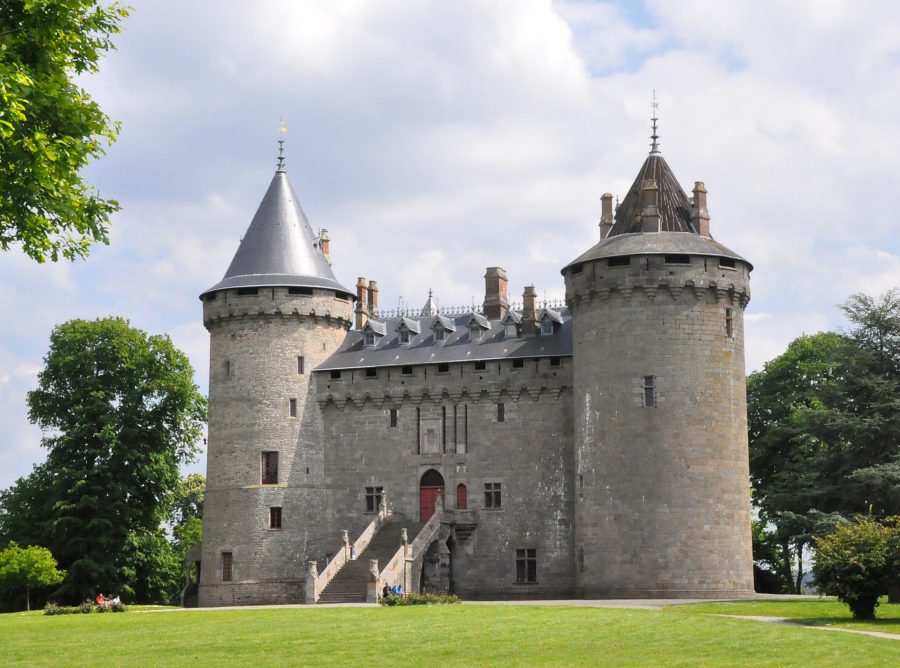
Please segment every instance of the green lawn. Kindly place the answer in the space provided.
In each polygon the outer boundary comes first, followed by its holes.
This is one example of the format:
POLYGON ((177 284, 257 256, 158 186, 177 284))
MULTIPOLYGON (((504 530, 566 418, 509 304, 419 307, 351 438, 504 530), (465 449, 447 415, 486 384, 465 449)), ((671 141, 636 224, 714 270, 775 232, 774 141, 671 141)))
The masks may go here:
POLYGON ((5 665, 191 665, 375 665, 379 666, 436 665, 520 666, 524 665, 783 666, 873 666, 900 665, 900 641, 706 615, 723 604, 680 606, 659 611, 550 606, 464 605, 396 608, 215 610, 164 611, 46 617, 38 613, 0 615, 0 660, 5 665))
POLYGON ((900 635, 900 604, 889 605, 883 597, 880 606, 876 608, 876 620, 868 622, 853 621, 848 607, 835 599, 819 600, 800 600, 744 601, 709 603, 682 606, 678 606, 679 611, 702 612, 731 615, 746 615, 790 618, 794 623, 818 626, 831 626, 859 630, 871 630, 900 635))

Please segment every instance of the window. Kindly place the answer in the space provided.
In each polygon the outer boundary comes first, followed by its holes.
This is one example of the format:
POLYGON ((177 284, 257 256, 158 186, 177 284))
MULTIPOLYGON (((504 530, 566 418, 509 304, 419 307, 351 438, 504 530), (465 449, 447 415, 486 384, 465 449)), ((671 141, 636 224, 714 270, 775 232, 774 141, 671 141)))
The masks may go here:
POLYGON ((485 508, 490 509, 498 509, 502 507, 501 488, 501 482, 490 482, 484 484, 485 494, 485 508))
POLYGON ((404 376, 409 376, 413 375, 413 367, 409 365, 404 365, 406 366, 401 366, 401 375, 404 376))
POLYGON ((404 327, 399 330, 399 342, 402 344, 408 344, 410 340, 410 331, 404 327))
POLYGON ((270 507, 269 511, 269 529, 282 529, 282 507, 270 507))
POLYGON ((611 267, 618 266, 626 266, 630 265, 631 258, 626 256, 627 257, 612 257, 607 260, 607 266, 611 267))
POLYGON ((518 326, 514 323, 507 323, 504 328, 504 338, 516 338, 519 334, 518 330, 518 326))
POLYGON ((313 292, 313 289, 309 287, 288 287, 288 295, 297 295, 312 296, 313 292))
POLYGON ((497 422, 505 422, 505 403, 497 403, 497 422))
POLYGON ((377 368, 366 368, 365 371, 365 377, 368 378, 376 378, 377 376, 377 368))
POLYGON ((438 373, 444 374, 445 373, 449 373, 449 363, 441 363, 439 364, 438 365, 438 373))
POLYGON ((297 360, 297 374, 305 374, 305 362, 304 357, 298 355, 297 360))
POLYGON ((643 397, 644 407, 652 407, 656 405, 655 386, 655 376, 643 376, 643 397))
POLYGON ((383 487, 379 486, 372 487, 366 487, 365 491, 366 513, 373 513, 378 512, 382 499, 383 491, 383 487))
POLYGON ((203 300, 207 302, 215 300, 217 297, 217 293, 210 293, 206 295, 205 295, 203 300))
POLYGON ((367 330, 364 334, 364 345, 370 347, 375 346, 375 332, 371 330, 367 330))
POLYGON ((222 552, 222 581, 231 581, 233 578, 233 554, 230 552, 222 552))
POLYGON ((258 288, 237 288, 236 292, 238 296, 249 296, 258 294, 258 288))
POLYGON ((398 427, 398 409, 394 408, 390 410, 390 427, 394 428, 398 427))
POLYGON ((669 254, 664 256, 664 260, 665 264, 682 264, 686 265, 690 264, 690 258, 688 255, 678 254, 669 254))
POLYGON ((726 258, 722 257, 724 258, 719 258, 719 267, 721 268, 736 269, 736 263, 733 258, 726 258))
POLYGON ((583 264, 579 263, 579 264, 572 265, 570 269, 572 274, 578 274, 583 272, 583 264))
POLYGON ((726 336, 729 338, 733 338, 733 308, 725 308, 725 316, 726 336))
POLYGON ((515 369, 519 369, 524 368, 524 359, 522 358, 516 358, 518 359, 513 359, 512 364, 512 368, 515 369))
POLYGON ((278 484, 278 451, 267 451, 262 453, 262 484, 278 484))
POLYGON ((536 549, 516 549, 516 583, 536 583, 536 549))
POLYGON ((225 360, 223 364, 224 377, 227 379, 231 378, 231 363, 229 360, 225 360))
POLYGON ((338 370, 336 371, 331 371, 330 374, 330 379, 333 380, 340 380, 341 378, 342 372, 338 370))
POLYGON ((484 361, 476 361, 475 363, 475 367, 474 367, 476 371, 484 371, 486 368, 486 362, 484 361))
POLYGON ((550 318, 546 318, 541 321, 541 336, 552 335, 554 332, 553 322, 550 318))
POLYGON ((434 337, 433 335, 434 341, 443 341, 445 337, 445 330, 440 325, 433 330, 434 337))
POLYGON ((550 367, 560 367, 561 365, 561 361, 559 357, 551 357, 549 363, 550 367))
POLYGON ((481 339, 482 332, 482 328, 477 324, 472 324, 469 328, 469 337, 470 341, 477 341, 481 339))
POLYGON ((297 399, 292 397, 289 401, 289 413, 290 417, 297 417, 297 399))

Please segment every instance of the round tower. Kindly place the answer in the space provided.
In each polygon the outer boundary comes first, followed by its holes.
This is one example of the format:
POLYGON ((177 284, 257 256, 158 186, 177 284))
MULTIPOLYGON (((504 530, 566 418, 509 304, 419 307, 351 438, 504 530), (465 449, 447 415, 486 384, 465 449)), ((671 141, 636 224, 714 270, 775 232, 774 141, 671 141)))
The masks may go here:
POLYGON ((323 429, 316 401, 312 370, 337 349, 352 321, 354 294, 336 280, 328 259, 328 247, 315 238, 280 160, 276 173, 222 281, 202 293, 204 324, 210 334, 209 419, 206 492, 204 504, 199 605, 204 606, 302 601, 308 559, 316 559, 325 510, 323 429))
POLYGON ((753 593, 745 378, 743 312, 749 300, 750 263, 710 237, 705 186, 698 181, 690 201, 657 148, 654 135, 654 148, 613 217, 611 197, 603 197, 605 227, 601 241, 562 270, 573 326, 576 502, 575 523, 576 587, 584 597, 660 597, 709 598, 748 595, 753 593))

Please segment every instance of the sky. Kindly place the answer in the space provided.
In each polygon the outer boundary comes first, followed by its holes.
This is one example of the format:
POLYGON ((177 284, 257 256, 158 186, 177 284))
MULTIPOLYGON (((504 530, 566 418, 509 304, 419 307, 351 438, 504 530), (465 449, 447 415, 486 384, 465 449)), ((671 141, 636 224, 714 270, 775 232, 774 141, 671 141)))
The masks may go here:
MULTIPOLYGON (((120 140, 84 174, 103 196, 119 199, 108 246, 96 247, 86 261, 36 264, 15 248, 0 257, 0 489, 11 484, 44 458, 40 431, 27 420, 26 393, 35 386, 53 326, 70 319, 121 315, 151 334, 166 333, 191 359, 201 391, 208 388, 208 343, 198 295, 221 279, 274 173, 279 119, 285 119, 287 172, 314 229, 328 228, 335 274, 351 290, 358 276, 378 281, 381 308, 423 305, 431 287, 442 306, 481 303, 485 267, 505 267, 514 299, 532 282, 543 300, 563 297, 562 267, 597 242, 601 195, 607 190, 623 198, 649 150, 651 94, 657 92, 661 152, 688 193, 697 179, 707 184, 712 236, 754 263, 745 335, 748 371, 759 369, 798 336, 846 326, 838 306, 854 293, 880 294, 900 283, 900 226, 888 196, 900 191, 900 4, 889 0, 699 0, 619 2, 576 0, 216 0, 129 0, 134 9, 97 74, 81 81, 107 114, 122 122, 120 140)), ((203 456, 188 470, 205 470, 203 456)))

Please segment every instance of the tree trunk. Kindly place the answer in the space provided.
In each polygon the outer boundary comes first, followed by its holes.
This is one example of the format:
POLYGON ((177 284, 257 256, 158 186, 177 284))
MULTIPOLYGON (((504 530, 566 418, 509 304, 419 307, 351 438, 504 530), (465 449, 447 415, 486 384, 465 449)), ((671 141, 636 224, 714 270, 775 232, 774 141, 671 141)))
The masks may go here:
POLYGON ((800 594, 802 593, 803 565, 803 554, 804 542, 798 542, 797 547, 797 573, 795 593, 800 594))
POLYGON ((781 544, 783 559, 783 565, 784 571, 782 574, 783 579, 786 584, 788 590, 787 594, 795 594, 791 565, 792 559, 790 550, 789 541, 786 541, 781 544))
POLYGON ((26 584, 26 611, 30 611, 30 584, 26 584))

